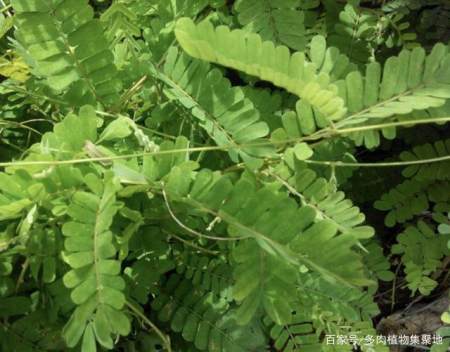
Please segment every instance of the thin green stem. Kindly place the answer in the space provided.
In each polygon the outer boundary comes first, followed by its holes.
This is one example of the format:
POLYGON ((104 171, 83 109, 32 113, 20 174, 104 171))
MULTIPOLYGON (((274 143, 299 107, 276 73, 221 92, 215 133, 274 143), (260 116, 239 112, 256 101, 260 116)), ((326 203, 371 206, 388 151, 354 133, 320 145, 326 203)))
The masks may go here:
POLYGON ((117 110, 120 111, 128 102, 133 96, 136 93, 142 88, 144 84, 148 77, 147 75, 144 75, 123 94, 119 100, 119 103, 115 105, 113 110, 117 110))
MULTIPOLYGON (((137 126, 138 128, 144 131, 147 131, 159 136, 167 138, 174 140, 178 137, 171 135, 161 132, 155 130, 144 126, 138 125, 137 126)), ((107 112, 97 110, 96 113, 99 115, 112 118, 117 118, 125 115, 118 114, 114 114, 107 112)))
POLYGON ((0 120, 0 125, 13 126, 17 126, 21 128, 26 129, 41 136, 42 134, 42 133, 35 129, 26 125, 26 124, 14 121, 2 120, 0 120))
POLYGON ((201 151, 206 150, 224 150, 224 147, 214 146, 208 147, 184 148, 169 150, 158 151, 137 153, 113 156, 98 157, 86 158, 63 160, 49 161, 29 161, 7 162, 0 163, 0 167, 11 167, 34 166, 42 165, 46 166, 57 165, 67 165, 80 164, 94 162, 104 162, 117 160, 121 160, 139 157, 150 156, 164 155, 181 153, 201 151))
MULTIPOLYGON (((143 152, 123 155, 76 159, 53 161, 24 161, 6 162, 0 163, 0 167, 15 167, 45 165, 47 166, 56 165, 66 165, 119 160, 148 156, 152 156, 173 154, 191 152, 224 151, 232 150, 238 148, 243 148, 276 145, 285 145, 291 143, 298 143, 307 141, 311 141, 352 133, 363 131, 376 130, 394 126, 401 126, 445 122, 450 122, 450 116, 441 118, 403 122, 397 122, 375 125, 333 130, 325 129, 317 132, 309 136, 276 141, 266 141, 236 145, 234 144, 218 146, 210 146, 183 148, 148 152, 143 152)), ((444 156, 442 157, 404 162, 374 163, 347 163, 336 161, 308 161, 306 162, 326 165, 334 165, 340 167, 385 167, 402 166, 440 162, 449 160, 450 156, 444 156)))
POLYGON ((361 132, 374 130, 378 130, 391 127, 398 127, 419 125, 424 124, 428 124, 441 123, 450 122, 450 117, 441 117, 439 118, 425 119, 421 119, 410 121, 402 121, 379 124, 349 128, 342 128, 335 131, 339 134, 345 134, 357 132, 361 132))
POLYGON ((67 102, 58 99, 52 98, 47 96, 34 93, 16 85, 10 84, 5 84, 4 87, 16 92, 22 93, 34 98, 37 98, 39 102, 43 100, 43 101, 47 101, 52 102, 59 105, 67 105, 67 102))
POLYGON ((165 232, 171 237, 183 243, 188 246, 193 248, 201 252, 211 255, 217 255, 221 253, 217 251, 213 251, 199 246, 176 235, 172 233, 167 233, 169 232, 163 231, 165 232))
POLYGON ((446 161, 450 161, 450 155, 446 155, 446 156, 424 159, 409 161, 387 162, 362 163, 352 163, 337 161, 329 161, 307 160, 303 161, 310 164, 324 165, 326 166, 337 167, 351 167, 355 168, 362 167, 401 167, 414 165, 418 165, 429 164, 446 161))
MULTIPOLYGON (((0 143, 5 145, 21 153, 25 153, 25 150, 18 146, 12 143, 5 139, 6 140, 0 140, 0 143)), ((1 130, 0 132, 1 134, 1 130)))
POLYGON ((165 345, 168 352, 172 352, 170 340, 167 336, 165 336, 163 332, 148 318, 138 309, 131 303, 127 301, 125 303, 128 308, 129 308, 157 333, 157 334, 161 339, 165 345))
POLYGON ((191 228, 186 225, 179 219, 178 218, 173 211, 169 203, 167 195, 163 187, 162 192, 162 193, 166 207, 169 213, 172 218, 179 226, 192 235, 196 236, 203 239, 213 240, 220 241, 235 241, 245 239, 249 238, 247 237, 249 236, 243 237, 238 237, 230 238, 211 236, 203 234, 191 228))

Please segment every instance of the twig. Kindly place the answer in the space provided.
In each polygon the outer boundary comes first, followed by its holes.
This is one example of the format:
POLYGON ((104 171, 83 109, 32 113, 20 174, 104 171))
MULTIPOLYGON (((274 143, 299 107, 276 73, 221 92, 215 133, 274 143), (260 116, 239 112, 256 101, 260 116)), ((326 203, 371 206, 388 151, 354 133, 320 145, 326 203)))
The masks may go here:
POLYGON ((16 284, 15 292, 17 293, 19 289, 21 284, 24 282, 24 278, 27 270, 29 266, 29 258, 27 258, 22 265, 22 268, 16 284))
MULTIPOLYGON (((374 298, 378 298, 383 296, 387 294, 393 290, 393 286, 392 288, 388 289, 383 292, 381 292, 375 295, 374 298)), ((405 279, 401 279, 395 286, 397 288, 402 288, 406 286, 407 285, 403 285, 405 281, 405 279)))
POLYGON ((141 312, 138 308, 134 307, 134 305, 127 301, 125 303, 127 307, 128 307, 138 316, 154 330, 158 335, 164 343, 168 352, 172 352, 170 340, 170 338, 163 333, 154 323, 141 312))
POLYGON ((165 231, 170 237, 172 237, 185 244, 202 252, 212 255, 218 255, 220 252, 207 249, 199 246, 176 235, 165 231))
POLYGON ((131 87, 123 94, 119 101, 119 104, 115 107, 120 110, 134 94, 136 92, 141 88, 147 79, 147 75, 145 75, 142 77, 131 87))
POLYGON ((328 161, 308 160, 304 160, 305 163, 312 164, 328 166, 333 167, 349 167, 353 168, 366 167, 401 167, 415 165, 421 165, 435 163, 439 162, 450 161, 450 155, 446 155, 439 157, 426 159, 422 159, 409 161, 387 162, 362 163, 353 163, 337 161, 328 161))
MULTIPOLYGON (((13 167, 43 165, 68 165, 86 163, 98 161, 103 161, 122 160, 131 158, 148 156, 153 155, 162 155, 191 152, 212 151, 226 151, 230 150, 250 147, 282 145, 290 143, 296 143, 308 141, 314 141, 323 138, 329 138, 338 135, 351 133, 366 130, 375 130, 400 124, 395 123, 360 127, 341 130, 336 130, 339 134, 332 134, 332 131, 325 129, 316 134, 309 136, 298 138, 293 138, 281 141, 266 141, 251 143, 245 143, 238 145, 233 144, 218 146, 213 146, 195 147, 137 153, 113 156, 94 158, 75 159, 56 161, 34 161, 4 162, 0 163, 0 167, 13 167)), ((348 163, 337 161, 323 161, 305 160, 309 163, 340 167, 402 167, 412 165, 422 165, 446 161, 450 161, 450 155, 426 159, 409 161, 369 163, 348 163)), ((430 120, 427 123, 450 122, 450 117, 430 120)), ((415 125, 413 121, 402 125, 415 125)))
POLYGON ((393 312, 395 304, 396 285, 397 277, 397 276, 401 266, 400 263, 397 266, 393 281, 392 291, 391 296, 391 313, 393 312))
MULTIPOLYGON (((450 256, 447 256, 442 263, 440 270, 436 271, 431 277, 433 280, 437 280, 441 274, 445 271, 446 271, 447 266, 450 264, 450 256)), ((442 281, 445 282, 445 281, 446 280, 442 281)), ((448 275, 448 270, 447 273, 448 275)))
POLYGON ((22 128, 26 129, 35 133, 41 136, 42 136, 42 133, 33 128, 28 126, 25 124, 20 122, 4 120, 0 120, 0 124, 8 126, 12 125, 13 126, 18 126, 22 128))
MULTIPOLYGON (((426 296, 421 295, 417 297, 404 308, 401 314, 403 315, 407 313, 411 307, 415 305, 417 303, 421 301, 426 296)), ((434 303, 433 301, 432 303, 434 303)))
POLYGON ((203 234, 191 228, 186 225, 180 220, 178 219, 171 208, 165 191, 163 187, 162 192, 166 207, 169 213, 172 218, 178 225, 189 233, 200 238, 212 240, 223 241, 235 241, 249 238, 247 237, 225 238, 221 237, 211 236, 203 234))

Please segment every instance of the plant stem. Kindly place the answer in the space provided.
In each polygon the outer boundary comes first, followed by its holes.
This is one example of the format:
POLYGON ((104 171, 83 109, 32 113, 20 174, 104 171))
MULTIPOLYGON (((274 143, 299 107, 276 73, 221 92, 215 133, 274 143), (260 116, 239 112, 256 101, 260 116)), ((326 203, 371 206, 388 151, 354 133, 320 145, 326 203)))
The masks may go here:
POLYGON ((171 237, 172 237, 181 242, 197 250, 205 253, 211 255, 217 255, 221 253, 217 251, 211 251, 213 250, 206 249, 195 244, 180 237, 176 235, 171 233, 166 233, 171 237))
MULTIPOLYGON (((0 163, 0 167, 13 167, 43 165, 64 165, 79 164, 93 162, 109 161, 118 160, 155 155, 162 155, 192 152, 215 151, 223 151, 252 147, 276 145, 284 145, 290 143, 296 143, 333 137, 339 135, 363 131, 383 129, 387 127, 407 125, 414 125, 414 123, 408 122, 397 122, 384 124, 343 129, 331 130, 324 129, 310 136, 277 141, 267 141, 237 145, 233 144, 218 146, 209 146, 185 148, 147 152, 106 157, 89 158, 55 161, 29 161, 7 162, 0 163)), ((337 161, 314 161, 310 160, 306 162, 331 166, 332 165, 339 167, 390 167, 426 164, 450 160, 450 155, 440 157, 420 160, 399 162, 361 163, 348 163, 337 161)), ((443 122, 450 121, 450 117, 426 120, 419 120, 418 124, 443 122)))
POLYGON ((200 238, 211 240, 224 241, 235 241, 245 239, 249 238, 247 237, 237 237, 233 238, 219 237, 206 235, 199 232, 193 229, 192 229, 186 225, 180 220, 178 219, 171 208, 165 191, 163 187, 162 192, 162 193, 166 207, 169 213, 172 218, 178 225, 189 233, 200 238))
POLYGON ((362 163, 353 163, 337 161, 328 161, 308 160, 304 160, 305 163, 312 164, 322 165, 336 167, 351 167, 355 168, 364 167, 401 167, 405 166, 418 165, 429 164, 446 161, 450 161, 450 155, 446 155, 446 156, 424 159, 409 161, 387 162, 362 163))
POLYGON ((148 318, 138 309, 132 304, 130 302, 126 301, 125 303, 128 308, 129 308, 157 333, 157 334, 161 339, 165 345, 168 352, 172 352, 170 340, 152 321, 148 318))

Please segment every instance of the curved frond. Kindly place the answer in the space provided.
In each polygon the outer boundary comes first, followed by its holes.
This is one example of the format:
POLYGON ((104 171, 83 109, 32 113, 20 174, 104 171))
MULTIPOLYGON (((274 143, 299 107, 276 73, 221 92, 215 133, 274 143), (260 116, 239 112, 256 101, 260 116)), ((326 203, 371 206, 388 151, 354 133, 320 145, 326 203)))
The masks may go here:
MULTIPOLYGON (((348 111, 345 117, 336 123, 335 127, 373 123, 377 124, 382 120, 389 120, 411 121, 412 126, 416 118, 430 118, 440 116, 448 116, 448 108, 446 104, 450 96, 450 73, 448 69, 450 58, 448 47, 438 43, 427 57, 424 48, 419 47, 412 50, 404 50, 397 56, 389 58, 384 65, 374 62, 367 65, 365 76, 348 64, 348 58, 332 47, 327 49, 323 38, 317 35, 311 43, 311 57, 316 66, 321 67, 320 72, 330 74, 333 80, 339 78, 335 83, 338 88, 338 94, 344 101, 348 111), (334 54, 335 59, 329 59, 334 54)), ((282 118, 283 133, 292 138, 311 134, 321 129, 332 126, 332 121, 316 107, 303 98, 297 102, 295 111, 287 111, 282 118)), ((368 148, 373 148, 379 145, 381 133, 386 139, 393 139, 396 135, 396 129, 391 127, 373 131, 360 132, 349 134, 357 146, 364 145, 368 148)))
POLYGON ((306 60, 304 53, 298 52, 291 55, 288 48, 284 46, 276 46, 270 41, 263 42, 260 36, 256 34, 247 34, 241 30, 231 30, 225 26, 213 27, 209 22, 205 21, 197 25, 190 19, 185 18, 178 20, 175 31, 176 36, 180 44, 187 53, 196 58, 233 68, 267 81, 271 82, 275 85, 281 87, 303 99, 314 106, 330 120, 338 120, 345 114, 346 110, 341 99, 336 96, 336 87, 330 83, 329 75, 323 73, 318 74, 316 66, 306 60))
POLYGON ((244 161, 256 157, 265 156, 271 153, 271 147, 240 147, 241 144, 258 144, 270 132, 267 124, 261 120, 258 112, 239 87, 231 87, 230 83, 218 69, 211 69, 209 64, 189 57, 183 53, 179 53, 177 49, 171 48, 166 59, 163 72, 155 72, 158 78, 168 85, 169 97, 175 98, 177 102, 190 111, 194 117, 198 119, 202 128, 210 135, 219 146, 236 146, 228 151, 232 160, 237 163, 239 155, 244 161))
POLYGON ((365 217, 358 207, 354 206, 351 200, 346 198, 344 192, 340 191, 335 191, 332 185, 324 178, 318 176, 316 172, 305 166, 304 163, 296 161, 294 157, 288 154, 285 159, 287 168, 280 168, 276 177, 294 196, 299 197, 303 205, 310 207, 316 212, 316 218, 327 220, 333 223, 340 232, 354 235, 357 238, 362 239, 371 237, 374 233, 373 228, 363 225, 365 221, 365 217))
POLYGON ((119 208, 115 200, 115 194, 118 189, 113 179, 106 179, 102 195, 79 191, 74 194, 72 202, 68 209, 68 213, 72 220, 64 224, 63 228, 65 253, 64 260, 72 269, 64 275, 64 285, 71 289, 71 299, 77 306, 70 319, 64 329, 64 336, 68 346, 75 347, 83 335, 83 344, 96 344, 95 340, 106 348, 111 349, 114 345, 112 335, 128 335, 131 327, 127 316, 122 312, 125 302, 125 282, 120 275, 121 267, 120 262, 115 259, 117 252, 110 227, 114 217, 119 208))
POLYGON ((380 280, 388 282, 393 280, 395 276, 393 272, 390 269, 391 265, 388 258, 384 256, 383 249, 381 245, 374 240, 373 239, 370 243, 365 245, 366 253, 364 253, 364 260, 366 264, 369 271, 376 277, 380 280))
POLYGON ((405 267, 406 279, 410 290, 414 293, 418 290, 423 295, 429 295, 438 283, 429 276, 440 267, 442 258, 450 254, 447 244, 448 239, 444 236, 437 236, 435 232, 427 225, 423 222, 419 221, 416 226, 410 226, 406 228, 404 232, 397 236, 398 244, 393 245, 391 250, 393 254, 402 254, 402 262, 405 267))
POLYGON ((170 276, 162 291, 152 303, 152 308, 157 311, 159 320, 169 323, 171 329, 175 332, 180 333, 185 340, 193 343, 198 350, 213 352, 217 351, 230 352, 249 352, 262 349, 266 343, 260 324, 256 320, 244 327, 240 326, 232 309, 226 300, 215 297, 213 293, 205 293, 200 291, 187 280, 175 274, 170 276))
POLYGON ((367 62, 371 54, 371 44, 373 44, 370 40, 374 34, 378 19, 376 15, 372 11, 347 3, 339 14, 339 22, 335 24, 334 29, 335 31, 327 38, 330 45, 337 47, 344 53, 354 62, 363 63, 367 62))
POLYGON ((426 180, 420 181, 412 179, 404 182, 390 190, 388 193, 383 194, 381 198, 374 203, 374 207, 379 210, 388 212, 385 218, 385 226, 392 227, 397 223, 404 223, 418 215, 425 214, 430 207, 430 203, 440 204, 450 201, 450 183, 447 181, 440 181, 436 182, 432 180, 426 180))
POLYGON ((315 317, 319 315, 333 319, 332 317, 338 317, 345 321, 353 323, 369 320, 373 317, 380 313, 379 309, 370 292, 365 292, 355 289, 332 284, 324 280, 315 274, 308 273, 300 275, 298 280, 299 310, 301 310, 311 317, 315 317))
MULTIPOLYGON (((344 126, 350 124, 358 124, 364 122, 385 119, 408 114, 415 110, 424 110, 443 106, 450 97, 450 73, 448 69, 450 61, 450 55, 448 51, 448 47, 438 43, 427 57, 424 48, 416 48, 411 51, 405 49, 397 56, 391 57, 385 62, 384 67, 375 62, 367 65, 365 76, 357 71, 349 73, 345 79, 336 83, 339 88, 339 95, 343 98, 348 109, 348 116, 340 122, 338 126, 344 126)), ((379 133, 371 131, 351 135, 357 145, 364 145, 371 148, 379 145, 379 133)), ((384 137, 392 139, 395 135, 395 128, 382 130, 384 137)))
MULTIPOLYGON (((419 181, 432 180, 448 180, 450 177, 450 162, 446 161, 427 165, 412 165, 405 168, 402 172, 403 176, 407 178, 413 178, 419 181)), ((404 161, 413 161, 443 157, 450 155, 450 140, 436 141, 434 144, 428 144, 416 146, 410 151, 405 151, 400 154, 400 159, 404 161)))
POLYGON ((178 274, 183 275, 186 279, 191 280, 193 285, 205 292, 213 292, 216 296, 231 300, 231 287, 233 283, 231 272, 231 266, 221 259, 213 259, 188 252, 185 252, 179 259, 176 270, 178 274))
POLYGON ((244 94, 253 104, 255 108, 259 111, 261 119, 268 124, 270 131, 274 131, 276 128, 280 127, 280 118, 283 102, 284 104, 283 96, 277 92, 273 92, 268 89, 260 89, 248 86, 242 88, 244 94))
POLYGON ((270 335, 274 342, 274 346, 278 351, 287 352, 294 352, 299 351, 312 352, 321 351, 321 342, 312 324, 306 315, 300 311, 295 314, 291 324, 285 325, 280 325, 274 324, 270 318, 265 318, 264 321, 265 325, 270 329, 270 335))
POLYGON ((233 288, 233 296, 238 302, 242 302, 238 312, 242 324, 249 322, 260 305, 264 306, 265 310, 275 321, 282 322, 289 321, 292 309, 289 303, 298 268, 305 266, 321 274, 328 280, 350 286, 371 284, 365 277, 360 256, 352 250, 358 240, 354 233, 343 233, 337 236, 338 228, 331 220, 320 220, 315 223, 315 213, 312 207, 298 207, 297 203, 285 193, 274 192, 266 187, 259 189, 250 181, 243 179, 234 184, 226 176, 219 177, 206 169, 198 173, 192 183, 185 175, 174 170, 173 177, 169 177, 166 188, 177 201, 188 204, 194 208, 220 219, 228 225, 229 236, 248 237, 248 239, 242 239, 233 251, 233 258, 236 262, 235 275, 236 282, 233 288), (294 218, 299 219, 295 222, 290 221, 294 218), (340 253, 339 257, 332 253, 340 253), (180 177, 185 178, 182 183, 180 177))
POLYGON ((106 106, 111 105, 117 101, 121 85, 120 81, 116 78, 117 72, 113 62, 113 55, 109 48, 108 43, 104 35, 102 26, 99 20, 94 19, 93 9, 89 6, 87 0, 80 1, 72 0, 57 1, 13 0, 12 5, 16 13, 15 20, 17 27, 16 36, 35 62, 35 73, 40 77, 45 78, 48 86, 58 93, 66 93, 65 97, 77 106, 91 103, 99 102, 106 106))

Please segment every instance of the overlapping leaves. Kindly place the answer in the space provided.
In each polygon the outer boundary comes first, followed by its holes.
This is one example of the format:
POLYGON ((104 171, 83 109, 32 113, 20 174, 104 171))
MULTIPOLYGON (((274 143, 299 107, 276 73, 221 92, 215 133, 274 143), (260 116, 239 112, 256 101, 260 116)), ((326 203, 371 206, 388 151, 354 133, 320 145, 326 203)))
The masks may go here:
POLYGON ((114 346, 112 335, 119 334, 125 336, 130 332, 130 323, 127 316, 122 312, 125 302, 125 296, 123 292, 126 284, 120 275, 121 263, 115 259, 117 251, 113 241, 113 234, 110 230, 113 219, 119 208, 114 195, 118 190, 117 182, 109 175, 104 184, 102 194, 98 195, 88 192, 80 191, 74 194, 72 201, 68 209, 68 213, 72 220, 65 223, 62 230, 65 237, 64 246, 65 250, 64 260, 72 269, 65 274, 63 281, 66 287, 71 289, 71 298, 77 307, 64 329, 64 336, 69 347, 74 347, 83 335, 83 350, 95 350, 96 340, 103 346, 110 349, 114 346))
POLYGON ((20 41, 27 51, 28 59, 33 66, 36 76, 45 78, 48 85, 58 94, 65 94, 65 98, 73 104, 79 106, 89 103, 99 102, 107 106, 112 104, 117 100, 121 85, 120 81, 116 78, 117 74, 113 61, 113 55, 108 46, 100 21, 94 18, 93 9, 89 6, 87 1, 75 1, 13 0, 12 5, 16 13, 15 20, 18 27, 16 37, 20 41))
POLYGON ((187 18, 178 20, 175 31, 178 41, 186 52, 191 56, 242 71, 273 83, 304 99, 332 120, 340 119, 346 111, 341 99, 336 96, 337 91, 335 86, 331 84, 329 76, 323 73, 318 74, 316 66, 306 60, 304 53, 298 52, 291 55, 288 48, 284 46, 275 46, 271 41, 263 41, 258 34, 247 34, 241 30, 231 30, 225 26, 213 27, 207 20, 197 25, 187 18))

